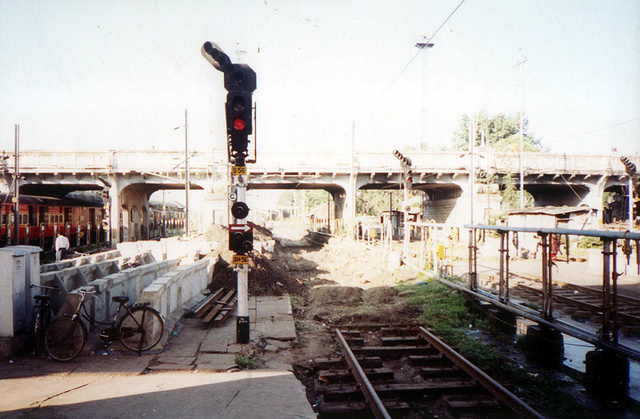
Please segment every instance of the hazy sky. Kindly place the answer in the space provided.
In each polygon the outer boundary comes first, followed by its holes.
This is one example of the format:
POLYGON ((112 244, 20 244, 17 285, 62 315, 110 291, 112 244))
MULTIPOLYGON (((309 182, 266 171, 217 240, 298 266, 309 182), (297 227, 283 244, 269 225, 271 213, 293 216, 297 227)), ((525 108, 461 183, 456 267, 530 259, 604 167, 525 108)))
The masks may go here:
POLYGON ((463 114, 484 110, 490 113, 516 113, 522 107, 530 120, 530 131, 552 151, 572 153, 609 153, 613 147, 623 154, 640 153, 640 1, 540 0, 466 0, 433 39, 434 47, 416 57, 419 37, 432 35, 459 4, 460 0, 414 1, 344 0, 124 1, 34 1, 0 0, 0 148, 13 150, 14 124, 21 123, 21 149, 31 150, 183 149, 184 135, 184 110, 188 109, 190 147, 194 149, 223 148, 225 136, 223 77, 199 53, 204 41, 216 42, 233 60, 248 63, 257 72, 258 145, 261 150, 350 150, 352 137, 358 150, 388 151, 419 146, 423 140, 420 119, 428 116, 426 140, 435 149, 448 146, 463 114), (518 58, 526 59, 519 73, 518 58))

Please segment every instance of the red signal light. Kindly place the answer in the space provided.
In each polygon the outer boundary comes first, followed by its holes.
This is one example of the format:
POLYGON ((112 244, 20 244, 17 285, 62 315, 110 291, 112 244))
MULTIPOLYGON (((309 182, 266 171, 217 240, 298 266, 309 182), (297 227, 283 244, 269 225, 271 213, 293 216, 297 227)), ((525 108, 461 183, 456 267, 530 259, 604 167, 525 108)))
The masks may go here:
POLYGON ((239 131, 243 131, 245 128, 245 123, 244 119, 240 118, 235 118, 233 122, 233 126, 235 130, 239 131))

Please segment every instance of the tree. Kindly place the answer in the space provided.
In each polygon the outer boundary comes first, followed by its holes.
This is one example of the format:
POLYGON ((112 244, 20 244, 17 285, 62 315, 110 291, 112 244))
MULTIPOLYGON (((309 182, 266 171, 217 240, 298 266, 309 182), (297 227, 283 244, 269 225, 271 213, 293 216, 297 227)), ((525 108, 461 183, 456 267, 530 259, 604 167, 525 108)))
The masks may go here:
POLYGON ((361 190, 357 192, 356 201, 356 213, 362 215, 379 216, 382 211, 388 211, 390 207, 394 210, 398 209, 403 199, 403 191, 397 190, 361 190))
MULTIPOLYGON (((475 146, 486 146, 501 152, 518 152, 520 145, 520 122, 519 114, 508 116, 504 114, 498 114, 489 118, 484 110, 477 115, 477 122, 475 132, 475 146)), ((470 120, 468 115, 464 115, 461 120, 459 128, 454 134, 452 147, 454 150, 469 151, 469 132, 470 120)), ((542 151, 543 148, 539 139, 534 138, 533 135, 528 133, 528 120, 525 116, 523 119, 523 148, 525 152, 535 152, 542 151)))
MULTIPOLYGON (((504 210, 519 208, 520 204, 520 194, 518 181, 516 179, 516 175, 512 173, 508 173, 502 176, 502 184, 503 186, 501 191, 502 201, 502 206, 504 210)), ((534 206, 533 197, 530 193, 525 190, 524 193, 524 208, 530 208, 534 206)))
POLYGON ((332 199, 326 190, 299 190, 295 191, 288 191, 282 192, 278 200, 278 204, 284 206, 296 207, 300 209, 305 213, 308 213, 318 206, 332 200, 332 199))

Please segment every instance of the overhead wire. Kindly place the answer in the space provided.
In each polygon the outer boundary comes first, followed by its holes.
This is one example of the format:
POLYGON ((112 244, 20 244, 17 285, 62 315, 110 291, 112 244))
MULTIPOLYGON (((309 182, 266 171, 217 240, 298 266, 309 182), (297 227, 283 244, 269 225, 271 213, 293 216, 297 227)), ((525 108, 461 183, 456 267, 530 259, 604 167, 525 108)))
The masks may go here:
POLYGON ((578 134, 562 139, 558 139, 549 141, 545 141, 546 144, 553 144, 560 143, 572 140, 581 137, 598 132, 606 130, 631 123, 635 122, 640 120, 640 117, 639 117, 617 123, 607 126, 594 129, 590 131, 578 134))
MULTIPOLYGON (((397 80, 406 70, 424 49, 425 48, 421 48, 409 61, 395 77, 383 91, 383 94, 387 92, 393 85, 397 80)), ((428 45, 431 41, 444 26, 462 5, 467 0, 461 0, 459 4, 455 8, 432 35, 428 39, 425 43, 428 45)))

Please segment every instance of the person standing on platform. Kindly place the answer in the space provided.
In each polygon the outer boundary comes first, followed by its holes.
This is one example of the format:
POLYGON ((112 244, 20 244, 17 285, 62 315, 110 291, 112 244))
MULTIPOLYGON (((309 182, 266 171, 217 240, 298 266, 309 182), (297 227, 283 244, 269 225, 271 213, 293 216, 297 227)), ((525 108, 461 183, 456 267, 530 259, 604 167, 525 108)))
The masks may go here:
POLYGON ((67 250, 69 249, 70 245, 69 241, 64 234, 60 232, 57 237, 55 242, 56 258, 56 263, 66 258, 67 254, 67 250))

